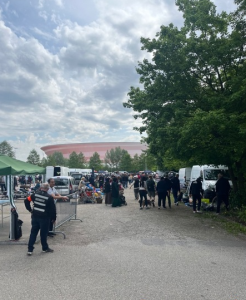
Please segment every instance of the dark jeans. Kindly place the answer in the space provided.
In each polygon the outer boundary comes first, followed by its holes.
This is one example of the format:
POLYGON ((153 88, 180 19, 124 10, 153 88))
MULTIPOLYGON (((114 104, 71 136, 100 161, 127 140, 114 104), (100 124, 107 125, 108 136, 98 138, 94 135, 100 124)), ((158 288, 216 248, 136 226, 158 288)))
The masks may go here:
POLYGON ((167 193, 168 203, 168 204, 171 209, 171 202, 170 193, 167 193))
POLYGON ((144 190, 139 190, 140 198, 140 207, 142 207, 143 201, 143 197, 145 200, 145 206, 147 207, 148 206, 147 197, 147 192, 144 190))
POLYGON ((227 195, 217 195, 217 207, 216 212, 219 213, 220 213, 220 207, 222 203, 223 202, 224 202, 227 210, 228 210, 229 206, 229 196, 227 195))
POLYGON ((136 200, 140 199, 139 198, 139 188, 134 188, 134 195, 136 200))
POLYGON ((31 222, 32 226, 29 240, 28 247, 28 251, 32 252, 34 248, 34 245, 36 241, 36 238, 38 234, 38 233, 40 229, 40 235, 42 247, 42 250, 48 250, 47 237, 49 226, 50 220, 48 219, 37 217, 33 216, 31 222))
POLYGON ((50 219, 49 224, 48 234, 50 232, 53 232, 54 224, 50 219))
POLYGON ((177 203, 178 201, 178 190, 176 189, 172 189, 172 191, 174 199, 174 203, 177 203))
POLYGON ((1 183, 1 191, 3 192, 7 190, 6 187, 5 183, 1 183))
POLYGON ((127 188, 128 184, 128 181, 122 181, 123 188, 127 188))
POLYGON ((200 211, 201 203, 201 195, 196 195, 192 194, 193 202, 193 211, 196 211, 196 202, 198 199, 198 211, 200 211))
POLYGON ((166 205, 166 200, 167 192, 158 192, 158 205, 160 208, 161 205, 162 200, 163 202, 163 206, 165 209, 166 205))

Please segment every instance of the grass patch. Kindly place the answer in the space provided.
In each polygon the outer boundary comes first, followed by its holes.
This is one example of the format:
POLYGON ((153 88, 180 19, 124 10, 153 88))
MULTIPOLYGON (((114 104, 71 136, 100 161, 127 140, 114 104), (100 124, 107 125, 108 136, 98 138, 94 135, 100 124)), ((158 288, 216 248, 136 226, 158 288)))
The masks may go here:
POLYGON ((241 223, 237 212, 232 211, 226 212, 227 211, 223 212, 219 215, 219 216, 212 212, 204 212, 201 214, 196 214, 196 217, 207 219, 209 219, 213 221, 218 225, 223 228, 228 232, 235 235, 243 234, 246 235, 246 227, 243 221, 241 223))

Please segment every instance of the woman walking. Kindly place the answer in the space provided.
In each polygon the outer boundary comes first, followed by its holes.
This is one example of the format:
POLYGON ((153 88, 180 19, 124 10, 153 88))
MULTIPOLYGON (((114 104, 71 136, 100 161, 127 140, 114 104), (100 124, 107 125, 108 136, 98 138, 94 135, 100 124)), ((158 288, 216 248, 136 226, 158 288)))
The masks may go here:
POLYGON ((112 187, 112 207, 122 206, 121 205, 121 203, 119 195, 119 186, 117 178, 113 178, 112 187))
POLYGON ((111 187, 109 179, 110 178, 106 178, 106 180, 104 185, 105 201, 105 205, 106 205, 112 204, 112 200, 111 196, 112 198, 111 191, 111 187))

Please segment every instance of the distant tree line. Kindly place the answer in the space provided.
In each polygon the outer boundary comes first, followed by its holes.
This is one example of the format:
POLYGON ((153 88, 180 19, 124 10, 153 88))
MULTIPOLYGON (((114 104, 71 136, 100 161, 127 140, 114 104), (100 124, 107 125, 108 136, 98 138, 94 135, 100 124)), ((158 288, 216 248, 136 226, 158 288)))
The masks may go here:
MULTIPOLYGON (((36 165, 44 167, 49 166, 57 166, 55 165, 65 166, 71 168, 93 168, 96 170, 100 170, 117 171, 119 170, 131 172, 135 172, 148 169, 153 170, 157 170, 157 162, 156 158, 147 151, 144 151, 141 155, 135 154, 133 158, 126 150, 117 147, 107 151, 105 157, 104 161, 101 160, 99 155, 96 151, 90 158, 89 161, 86 160, 84 154, 81 152, 77 154, 74 150, 69 156, 69 158, 65 158, 61 152, 55 152, 51 155, 41 158, 37 151, 34 149, 31 150, 27 158, 27 162, 36 165)), ((13 148, 7 141, 3 141, 0 145, 0 154, 7 155, 11 157, 15 157, 13 148)))

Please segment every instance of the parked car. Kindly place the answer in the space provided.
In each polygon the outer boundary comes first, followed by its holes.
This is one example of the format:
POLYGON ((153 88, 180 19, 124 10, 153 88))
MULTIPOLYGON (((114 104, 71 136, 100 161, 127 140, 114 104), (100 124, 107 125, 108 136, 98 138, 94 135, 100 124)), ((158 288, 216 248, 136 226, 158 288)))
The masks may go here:
POLYGON ((60 195, 68 195, 73 193, 77 191, 78 189, 78 184, 76 184, 75 179, 71 176, 53 176, 55 177, 51 177, 55 180, 55 187, 57 191, 60 195))

